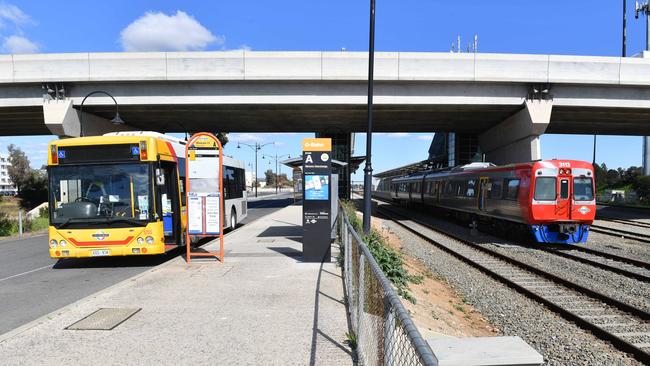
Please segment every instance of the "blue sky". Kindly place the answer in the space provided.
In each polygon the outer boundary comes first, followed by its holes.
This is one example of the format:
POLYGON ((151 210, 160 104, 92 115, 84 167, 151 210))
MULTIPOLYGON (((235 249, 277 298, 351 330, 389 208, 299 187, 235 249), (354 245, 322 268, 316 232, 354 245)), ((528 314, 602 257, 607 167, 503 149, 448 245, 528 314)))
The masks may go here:
MULTIPOLYGON (((60 3, 24 0, 0 2, 0 34, 2 53, 25 52, 91 52, 158 49, 175 50, 213 50, 230 49, 275 50, 338 50, 367 51, 368 19, 368 1, 331 0, 227 1, 114 1, 107 2, 70 0, 60 3), (170 24, 178 24, 178 36, 170 24)), ((604 0, 586 1, 549 0, 543 1, 505 0, 501 1, 377 0, 376 49, 382 51, 448 51, 459 34, 464 45, 477 33, 480 52, 621 56, 621 1, 604 0)), ((373 165, 376 172, 425 158, 431 134, 382 134, 375 136, 373 165)), ((613 167, 641 164, 641 137, 599 137, 597 160, 613 167)), ((592 136, 544 135, 542 139, 542 158, 558 157, 591 160, 592 136)), ((265 147, 264 152, 298 156, 301 139, 312 134, 231 134, 231 140, 246 142, 277 142, 274 146, 265 147)), ((35 167, 45 162, 47 142, 52 136, 0 137, 0 151, 5 152, 7 143, 15 143, 28 153, 35 167)), ((645 46, 645 23, 634 19, 633 1, 628 0, 628 56, 637 53, 645 46)), ((227 153, 248 162, 252 161, 252 150, 245 148, 239 149, 232 143, 226 147, 227 153)), ((365 153, 365 135, 357 134, 357 154, 365 153)), ((263 168, 265 160, 260 160, 260 172, 263 168)), ((354 179, 363 179, 360 171, 354 179)))

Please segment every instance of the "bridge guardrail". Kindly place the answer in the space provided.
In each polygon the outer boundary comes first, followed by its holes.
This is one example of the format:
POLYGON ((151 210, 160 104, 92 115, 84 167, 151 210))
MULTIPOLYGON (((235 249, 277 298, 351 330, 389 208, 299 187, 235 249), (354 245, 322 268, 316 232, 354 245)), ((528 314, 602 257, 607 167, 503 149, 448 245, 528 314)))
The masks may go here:
POLYGON ((419 332, 392 285, 359 235, 351 225, 343 208, 339 206, 339 234, 344 253, 343 273, 349 314, 353 331, 356 338, 356 349, 359 365, 416 365, 437 366, 438 362, 430 348, 419 332))

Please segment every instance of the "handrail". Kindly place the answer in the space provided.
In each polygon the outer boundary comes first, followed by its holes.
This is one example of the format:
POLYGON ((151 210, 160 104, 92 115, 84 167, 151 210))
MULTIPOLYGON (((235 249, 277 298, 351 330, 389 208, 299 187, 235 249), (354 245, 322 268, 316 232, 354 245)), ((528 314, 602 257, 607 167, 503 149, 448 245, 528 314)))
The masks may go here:
POLYGON ((339 207, 343 214, 342 216, 346 228, 353 236, 371 268, 382 287, 385 296, 394 309, 398 319, 404 329, 407 336, 420 360, 423 365, 432 366, 437 366, 438 362, 430 347, 413 322, 408 312, 401 301, 391 282, 386 276, 372 254, 359 235, 354 229, 350 223, 347 214, 339 202, 339 207))

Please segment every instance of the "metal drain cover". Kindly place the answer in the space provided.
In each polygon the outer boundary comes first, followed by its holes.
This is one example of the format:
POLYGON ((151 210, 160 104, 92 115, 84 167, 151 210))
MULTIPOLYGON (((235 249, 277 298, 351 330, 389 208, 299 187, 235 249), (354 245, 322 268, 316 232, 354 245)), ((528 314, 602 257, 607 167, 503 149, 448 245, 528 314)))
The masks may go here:
POLYGON ((111 330, 119 325, 141 310, 141 308, 100 308, 100 309, 92 313, 84 318, 65 328, 69 330, 111 330))

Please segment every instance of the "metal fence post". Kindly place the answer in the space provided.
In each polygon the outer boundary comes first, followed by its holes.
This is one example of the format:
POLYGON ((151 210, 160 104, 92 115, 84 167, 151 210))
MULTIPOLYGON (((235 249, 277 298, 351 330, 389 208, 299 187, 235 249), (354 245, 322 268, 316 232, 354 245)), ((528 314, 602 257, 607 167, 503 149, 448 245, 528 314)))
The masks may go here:
POLYGON ((388 298, 384 296, 384 313, 386 317, 384 323, 383 331, 384 335, 384 365, 394 365, 394 324, 395 320, 393 312, 391 311, 392 307, 388 298))
POLYGON ((23 225, 22 210, 19 210, 18 213, 18 221, 19 237, 22 238, 23 236, 23 225))
POLYGON ((364 337, 362 328, 363 328, 365 296, 365 256, 360 254, 359 263, 359 271, 357 307, 357 328, 356 332, 357 340, 357 348, 359 356, 364 364, 366 363, 365 357, 367 353, 364 349, 364 337))

